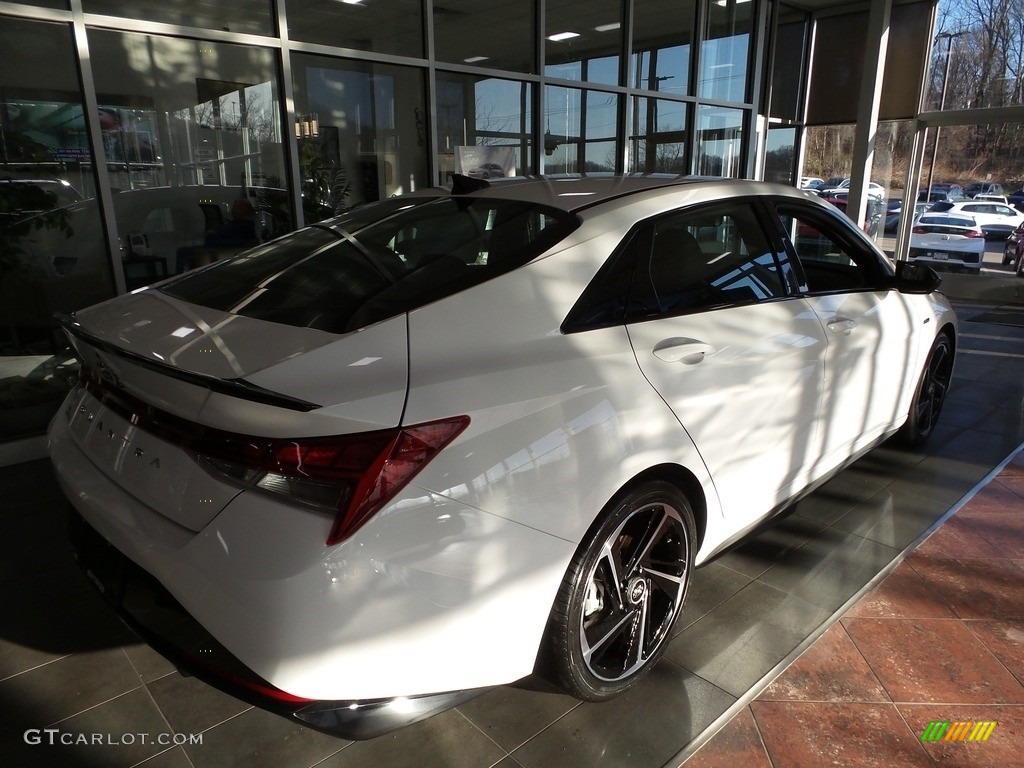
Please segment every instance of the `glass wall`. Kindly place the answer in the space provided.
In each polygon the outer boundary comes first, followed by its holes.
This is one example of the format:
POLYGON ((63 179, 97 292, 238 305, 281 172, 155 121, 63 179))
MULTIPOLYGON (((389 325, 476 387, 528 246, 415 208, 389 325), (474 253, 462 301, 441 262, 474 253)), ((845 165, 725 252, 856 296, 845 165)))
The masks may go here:
POLYGON ((785 184, 795 184, 795 175, 797 128, 787 126, 773 127, 768 130, 765 149, 765 158, 763 174, 763 180, 785 184))
POLYGON ((753 25, 753 3, 748 0, 718 0, 707 5, 707 28, 701 47, 700 67, 698 74, 698 96, 705 98, 733 102, 743 102, 747 100, 746 96, 753 25))
POLYGON ((701 105, 697 111, 697 144, 695 152, 695 170, 696 174, 739 178, 744 174, 741 160, 743 152, 743 120, 744 114, 743 110, 701 105))
POLYGON ((529 171, 533 167, 532 138, 535 128, 533 118, 533 87, 530 83, 479 76, 437 73, 436 103, 438 146, 438 184, 450 183, 452 174, 457 172, 489 178, 495 175, 509 176, 529 171))
POLYGON ((231 32, 269 35, 274 33, 270 0, 233 0, 229 2, 168 2, 160 0, 82 0, 83 10, 87 13, 93 13, 127 17, 139 20, 161 22, 174 25, 198 27, 231 32))
POLYGON ((618 144, 616 140, 619 98, 616 94, 572 88, 549 86, 544 91, 545 117, 545 150, 544 173, 613 172, 617 165, 618 144))
POLYGON ((576 0, 572 2, 551 2, 546 5, 545 73, 550 77, 601 84, 619 85, 620 55, 622 44, 622 6, 620 0, 576 0))
POLYGON ((129 289, 224 257, 295 228, 288 197, 279 104, 279 79, 272 50, 237 45, 91 29, 88 35, 100 113, 101 140, 111 187, 126 283, 129 289))
POLYGON ((633 53, 630 69, 630 82, 633 87, 683 96, 690 94, 690 70, 691 48, 694 37, 696 6, 695 0, 685 0, 667 6, 656 0, 635 0, 633 15, 633 53))
POLYGON ((688 109, 687 103, 636 96, 633 101, 630 124, 628 170, 632 172, 656 172, 686 174, 688 170, 686 122, 688 109))
POLYGON ((292 40, 381 53, 418 57, 425 55, 421 0, 390 0, 386 3, 340 2, 333 0, 289 0, 287 4, 289 36, 292 40))
POLYGON ((96 203, 95 165, 88 141, 85 116, 70 26, 4 18, 0 28, 0 46, 6 61, 18 61, 18 67, 0 66, 0 327, 0 442, 42 432, 78 373, 73 358, 67 353, 55 317, 114 295, 114 284, 96 203))
POLYGON ((439 61, 470 64, 518 72, 537 73, 536 57, 537 45, 535 29, 535 3, 531 0, 489 0, 485 5, 473 0, 444 0, 433 5, 435 57, 439 61))
MULTIPOLYGON (((484 4, 471 0, 392 0, 239 0, 185 4, 140 0, 31 0, 0 4, 0 153, 0 292, 2 296, 0 407, 45 402, 50 413, 72 374, 53 317, 218 259, 366 202, 449 181, 456 172, 480 178, 540 173, 622 172, 717 173, 741 177, 751 165, 748 146, 755 93, 748 73, 760 0, 495 0, 484 4)), ((47 420, 41 416, 25 428, 6 418, 0 440, 40 433, 47 420)))
POLYGON ((424 72, 420 69, 297 54, 292 60, 297 118, 295 133, 298 142, 304 218, 307 223, 335 215, 361 203, 401 194, 429 185, 426 110, 424 94, 424 72))

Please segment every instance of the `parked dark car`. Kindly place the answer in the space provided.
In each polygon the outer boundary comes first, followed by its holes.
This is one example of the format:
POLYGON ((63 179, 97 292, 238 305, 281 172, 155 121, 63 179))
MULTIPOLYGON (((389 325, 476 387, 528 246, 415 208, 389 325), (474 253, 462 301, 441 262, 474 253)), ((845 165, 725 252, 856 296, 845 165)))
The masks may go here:
POLYGON ((903 206, 902 198, 889 198, 886 203, 886 208, 884 228, 884 233, 895 233, 898 228, 903 206))
POLYGON ((1002 185, 998 183, 988 182, 976 182, 967 186, 964 190, 964 194, 969 198, 973 198, 977 195, 1003 195, 1004 191, 1002 185))
POLYGON ((1002 265, 1012 265, 1014 271, 1018 277, 1024 277, 1024 236, 1024 222, 1009 235, 1004 246, 1004 250, 1002 260, 1002 265))
MULTIPOLYGON (((869 197, 865 220, 861 224, 861 228, 869 237, 874 238, 878 235, 882 224, 883 214, 883 208, 881 202, 869 197)), ((839 192, 835 190, 830 190, 826 192, 819 193, 821 199, 831 204, 843 212, 847 213, 848 196, 847 192, 839 192)))
POLYGON ((945 183, 938 183, 931 185, 930 191, 927 187, 921 189, 919 193, 918 200, 922 202, 954 202, 966 199, 963 188, 959 184, 945 183))
POLYGON ((1024 189, 1018 189, 1007 196, 1007 202, 1019 210, 1024 211, 1024 189))

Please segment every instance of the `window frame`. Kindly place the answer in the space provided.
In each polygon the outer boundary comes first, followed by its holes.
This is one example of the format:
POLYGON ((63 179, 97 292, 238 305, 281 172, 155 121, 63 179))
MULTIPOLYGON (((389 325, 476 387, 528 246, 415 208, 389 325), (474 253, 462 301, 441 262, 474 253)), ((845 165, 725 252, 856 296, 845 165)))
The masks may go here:
POLYGON ((726 197, 683 206, 648 217, 634 224, 624 235, 583 291, 561 324, 561 332, 566 334, 715 311, 734 307, 749 306, 792 300, 803 295, 800 274, 794 266, 791 254, 785 249, 779 234, 779 225, 771 223, 768 211, 759 196, 726 197), (766 250, 772 257, 781 289, 780 295, 749 301, 724 301, 706 306, 693 307, 670 312, 640 312, 635 305, 635 275, 641 259, 650 258, 655 233, 659 223, 689 214, 699 217, 717 209, 723 212, 743 206, 749 211, 752 223, 761 233, 766 250), (607 315, 592 318, 596 301, 617 305, 607 315), (605 290, 608 285, 620 285, 619 290, 605 290))

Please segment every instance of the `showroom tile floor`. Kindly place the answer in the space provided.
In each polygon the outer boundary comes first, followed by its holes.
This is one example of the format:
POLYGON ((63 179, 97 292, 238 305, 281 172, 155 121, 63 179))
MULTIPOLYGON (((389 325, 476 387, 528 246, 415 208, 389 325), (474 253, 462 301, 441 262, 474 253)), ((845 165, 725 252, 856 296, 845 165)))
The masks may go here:
POLYGON ((962 336, 954 384, 938 430, 924 450, 911 452, 881 446, 793 508, 788 516, 696 573, 690 597, 664 661, 638 687, 605 705, 582 704, 533 679, 497 689, 429 720, 372 741, 354 743, 319 734, 249 706, 178 672, 121 626, 73 563, 64 539, 63 504, 46 461, 0 469, 0 761, 5 766, 194 768, 231 766, 515 768, 607 766, 639 768, 679 765, 732 708, 740 712, 689 762, 708 759, 718 744, 749 741, 762 763, 732 758, 734 766, 869 765, 891 743, 886 765, 964 765, 963 755, 1012 767, 1015 756, 995 751, 1004 737, 1020 744, 1022 661, 1024 562, 1015 517, 1000 509, 1020 510, 1019 460, 994 480, 995 470, 1024 443, 1024 314, 978 306, 960 306, 962 336), (916 736, 931 720, 976 718, 981 707, 1000 723, 985 744, 921 745, 916 736), (953 508, 959 513, 901 563, 904 553, 953 508), (877 590, 858 603, 861 591, 894 563, 899 563, 877 590), (165 734, 181 734, 189 744, 161 744, 165 734), (895 614, 897 597, 910 600, 905 614, 895 614), (978 585, 967 585, 960 568, 979 577, 978 585), (855 749, 874 749, 861 763, 855 749))
POLYGON ((686 768, 785 768, 789 766, 958 766, 1024 766, 1024 570, 1024 453, 1020 455, 864 596, 686 762, 686 768), (973 723, 960 729, 950 725, 947 736, 970 735, 980 723, 996 723, 986 741, 949 739, 933 742, 920 739, 932 722, 973 723))

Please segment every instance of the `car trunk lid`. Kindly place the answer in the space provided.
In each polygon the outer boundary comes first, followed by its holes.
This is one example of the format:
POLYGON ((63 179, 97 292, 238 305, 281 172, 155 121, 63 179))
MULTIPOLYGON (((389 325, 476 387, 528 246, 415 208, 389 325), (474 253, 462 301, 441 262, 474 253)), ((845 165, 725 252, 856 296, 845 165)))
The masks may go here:
POLYGON ((199 531, 243 488, 204 468, 196 447, 211 435, 268 438, 345 434, 399 425, 407 387, 407 344, 404 316, 355 334, 342 335, 239 316, 193 305, 155 291, 146 291, 78 312, 64 324, 82 365, 82 382, 69 398, 64 412, 76 443, 107 476, 155 511, 190 530, 199 531))

